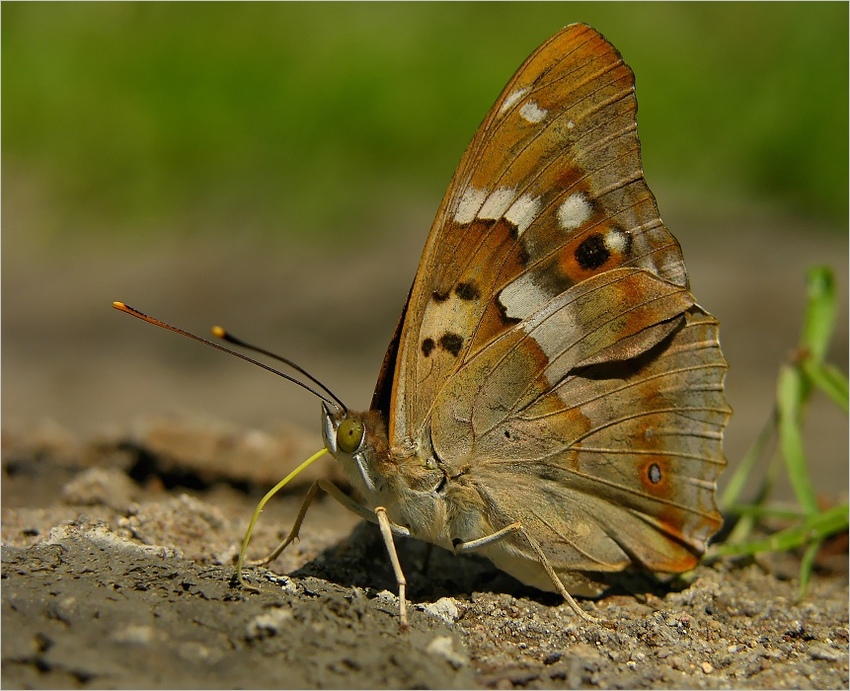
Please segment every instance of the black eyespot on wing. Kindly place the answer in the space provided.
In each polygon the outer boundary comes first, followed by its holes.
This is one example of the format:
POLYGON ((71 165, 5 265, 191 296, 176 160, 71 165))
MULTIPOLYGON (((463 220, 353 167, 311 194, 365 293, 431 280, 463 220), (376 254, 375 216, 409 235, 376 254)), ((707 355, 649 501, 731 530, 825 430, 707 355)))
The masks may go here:
POLYGON ((431 338, 427 338, 422 341, 421 350, 424 356, 428 357, 436 346, 435 342, 431 338))
POLYGON ((657 464, 653 463, 648 470, 648 478, 652 484, 657 484, 661 481, 662 477, 662 473, 660 468, 657 464))
POLYGON ((440 347, 450 353, 454 356, 457 357, 463 345, 463 337, 457 334, 449 332, 447 332, 440 338, 439 343, 440 347))
POLYGON ((455 294, 462 300, 474 300, 480 297, 480 292, 477 287, 473 282, 459 282, 455 288, 455 294))
POLYGON ((448 299, 450 293, 446 292, 441 292, 436 289, 432 291, 432 298, 437 302, 443 302, 448 299))
POLYGON ((575 251, 575 258, 578 263, 583 269, 588 270, 597 269, 606 263, 610 257, 610 250, 606 247, 604 237, 598 233, 593 233, 583 240, 575 251))

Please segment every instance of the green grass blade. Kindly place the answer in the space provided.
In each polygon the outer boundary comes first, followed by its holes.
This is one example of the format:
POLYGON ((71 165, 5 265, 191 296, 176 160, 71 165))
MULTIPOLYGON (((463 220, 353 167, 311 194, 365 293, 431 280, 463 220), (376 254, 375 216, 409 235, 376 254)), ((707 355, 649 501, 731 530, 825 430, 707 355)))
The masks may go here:
POLYGON ((806 549, 801 560, 800 574, 799 579, 799 585, 795 600, 798 601, 802 600, 806 593, 814 567, 814 561, 818 551, 823 541, 819 539, 809 544, 806 549))
POLYGON ((819 362, 824 360, 834 328, 836 315, 836 307, 835 284, 832 272, 828 267, 816 266, 809 269, 806 279, 807 285, 807 306, 805 312, 801 346, 805 349, 812 358, 819 362))
POLYGON ((818 507, 808 470, 804 451, 801 425, 802 419, 802 408, 807 388, 805 379, 799 367, 784 365, 780 371, 777 393, 778 421, 780 447, 783 455, 791 484, 797 498, 805 512, 809 514, 817 513, 818 507))
POLYGON ((778 519, 786 521, 792 521, 803 520, 807 517, 798 510, 789 509, 773 506, 767 506, 743 504, 730 506, 730 512, 742 516, 751 516, 758 519, 778 519))
POLYGON ((837 405, 841 408, 844 413, 848 413, 848 379, 835 366, 808 358, 802 364, 803 370, 813 385, 827 395, 837 405))
POLYGON ((777 418, 775 410, 762 429, 758 437, 748 450, 735 469, 720 499, 720 506, 722 511, 727 511, 738 502, 740 496, 758 460, 762 458, 768 445, 773 437, 777 423, 777 418))
POLYGON ((808 517, 799 524, 777 532, 763 539, 740 544, 725 543, 720 545, 713 545, 711 551, 713 557, 724 556, 747 556, 765 552, 788 551, 807 544, 811 541, 818 541, 835 534, 846 531, 848 527, 848 503, 840 505, 808 517))

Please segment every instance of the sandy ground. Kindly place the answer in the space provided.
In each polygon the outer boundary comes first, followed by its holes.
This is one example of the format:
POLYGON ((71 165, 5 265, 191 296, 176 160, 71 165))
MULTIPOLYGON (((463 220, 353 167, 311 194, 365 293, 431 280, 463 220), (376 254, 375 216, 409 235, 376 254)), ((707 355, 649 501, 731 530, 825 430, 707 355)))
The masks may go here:
MULTIPOLYGON (((582 606, 605 623, 583 623, 555 596, 524 587, 479 559, 455 556, 415 541, 401 541, 399 552, 410 583, 411 630, 400 631, 393 575, 376 528, 354 520, 330 498, 318 503, 305 524, 304 538, 269 569, 257 569, 248 576, 261 587, 257 595, 234 586, 232 561, 256 496, 243 488, 261 482, 293 453, 293 441, 195 419, 175 421, 152 420, 119 437, 82 441, 53 428, 23 435, 4 433, 2 641, 2 671, 4 688, 317 688, 660 688, 847 688, 848 602, 846 541, 835 541, 820 555, 818 573, 805 600, 794 602, 797 562, 792 556, 749 564, 701 566, 689 581, 611 595, 582 606), (233 455, 252 460, 248 472, 234 472, 233 455), (48 505, 37 504, 44 495, 56 498, 48 505)), ((251 552, 264 555, 290 525, 309 478, 304 478, 263 513, 251 552)), ((316 470, 312 476, 334 474, 330 466, 316 470)))
MULTIPOLYGON (((17 219, 4 214, 3 275, 2 679, 4 688, 403 687, 847 688, 848 682, 848 583, 846 541, 833 542, 821 555, 808 597, 795 603, 797 557, 699 567, 692 581, 613 595, 582 605, 607 625, 581 623, 557 598, 522 586, 478 559, 456 557, 413 541, 399 545, 413 603, 410 632, 399 632, 394 580, 379 536, 329 499, 314 505, 298 543, 268 570, 256 571, 260 595, 241 593, 231 582, 233 560, 253 506, 266 490, 319 445, 318 406, 308 395, 258 370, 120 315, 108 306, 116 298, 201 333, 218 320, 243 337, 284 352, 313 370, 355 408, 366 403, 424 242, 424 234, 383 227, 354 254, 318 249, 220 245, 209 239, 135 251, 108 246, 40 248, 6 231, 17 219)), ((803 271, 812 262, 830 262, 837 270, 842 319, 833 353, 843 366, 847 351, 847 236, 755 216, 696 220, 675 208, 664 217, 683 243, 694 290, 701 303, 721 319, 721 339, 731 367, 726 386, 735 413, 727 434, 726 452, 734 465, 769 414, 777 368, 796 343, 803 300, 803 271)), ((813 399, 807 442, 816 490, 828 504, 847 496, 847 420, 821 398, 813 399)), ((308 482, 337 472, 328 462, 267 506, 250 552, 262 557, 289 528, 308 482)), ((401 228, 426 228, 428 213, 411 213, 401 228)))

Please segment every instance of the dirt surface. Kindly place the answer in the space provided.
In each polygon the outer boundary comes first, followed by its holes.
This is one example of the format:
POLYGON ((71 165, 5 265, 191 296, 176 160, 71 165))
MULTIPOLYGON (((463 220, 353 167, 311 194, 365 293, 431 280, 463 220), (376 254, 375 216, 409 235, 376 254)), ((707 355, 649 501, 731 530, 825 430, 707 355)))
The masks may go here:
MULTIPOLYGON (((848 684, 848 584, 846 542, 833 544, 820 555, 818 572, 807 598, 795 604, 795 558, 736 565, 725 563, 700 567, 689 581, 581 603, 601 624, 581 622, 558 597, 526 588, 478 558, 456 556, 416 541, 400 541, 399 552, 410 586, 410 631, 400 631, 395 582, 379 534, 371 524, 360 523, 329 498, 318 502, 305 524, 302 538, 272 566, 249 573, 262 592, 247 593, 234 586, 232 566, 247 520, 260 494, 301 451, 302 442, 197 418, 145 420, 116 435, 81 439, 55 425, 3 431, 2 672, 3 688, 242 688, 537 688, 542 687, 609 688, 846 688, 848 684)), ((311 471, 265 509, 250 549, 254 556, 266 554, 289 527, 308 483, 320 475, 337 479, 332 463, 311 471)))

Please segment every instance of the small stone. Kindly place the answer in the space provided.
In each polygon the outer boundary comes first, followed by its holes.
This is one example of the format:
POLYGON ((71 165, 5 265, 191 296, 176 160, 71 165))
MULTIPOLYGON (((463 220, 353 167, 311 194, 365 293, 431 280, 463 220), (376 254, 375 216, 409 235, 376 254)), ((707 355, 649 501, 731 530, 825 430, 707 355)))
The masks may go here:
POLYGON ((845 651, 838 650, 824 643, 815 641, 808 646, 808 652, 811 658, 829 661, 847 660, 847 652, 845 651))
POLYGON ((442 597, 435 602, 424 605, 423 610, 428 613, 438 617, 450 623, 454 623, 460 616, 459 610, 454 599, 447 597, 442 597))
POLYGON ((153 627, 148 625, 129 625, 125 627, 117 630, 113 633, 112 638, 116 642, 133 645, 148 645, 154 640, 155 631, 153 627))
POLYGON ((440 657, 447 661, 455 670, 459 669, 468 663, 467 658, 463 655, 454 650, 453 639, 448 636, 437 636, 428 644, 425 650, 430 654, 440 657))
POLYGON ((265 575, 267 580, 277 585, 285 592, 293 594, 297 594, 299 590, 297 583, 289 576, 270 573, 265 575))
POLYGON ((71 625, 79 613, 79 608, 77 600, 72 596, 66 596, 54 602, 53 606, 49 608, 49 615, 66 624, 71 625))
POLYGON ((668 663, 670 667, 676 670, 684 672, 688 671, 689 667, 693 666, 688 660, 688 659, 681 655, 671 655, 668 659, 668 663))
POLYGON ((563 656, 563 653, 559 651, 554 651, 547 654, 542 662, 546 665, 550 665, 560 661, 563 656))
POLYGON ((221 650, 215 648, 211 648, 197 641, 188 641, 180 644, 178 648, 178 653, 181 658, 194 662, 206 664, 214 664, 220 660, 224 654, 221 650))
POLYGON ((713 666, 708 662, 704 662, 700 664, 702 671, 706 674, 711 674, 714 670, 713 666))
POLYGON ((289 609, 281 607, 275 607, 253 618, 246 626, 246 635, 249 640, 265 638, 276 635, 281 628, 285 627, 292 618, 292 613, 289 609))

